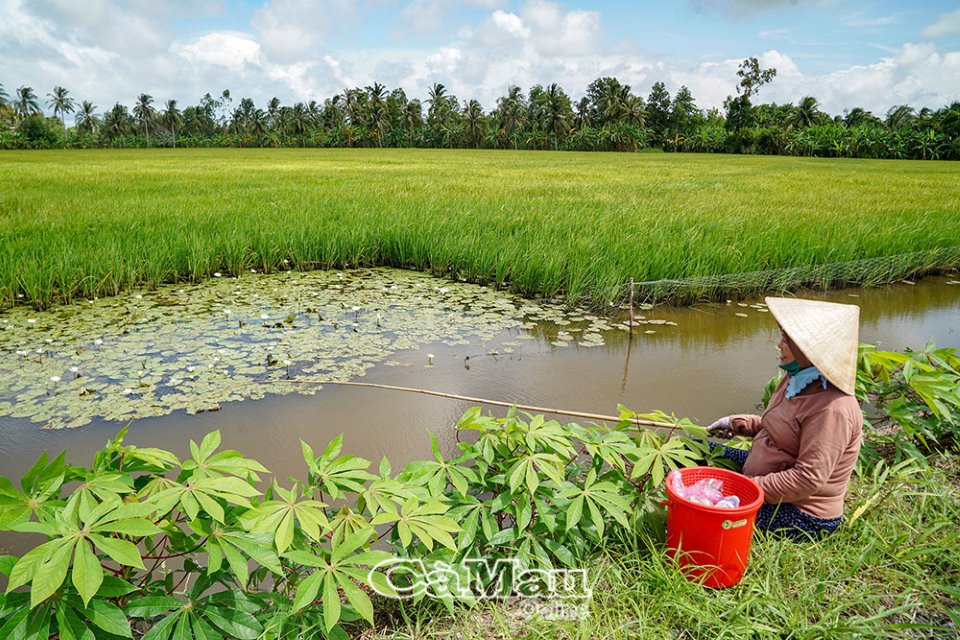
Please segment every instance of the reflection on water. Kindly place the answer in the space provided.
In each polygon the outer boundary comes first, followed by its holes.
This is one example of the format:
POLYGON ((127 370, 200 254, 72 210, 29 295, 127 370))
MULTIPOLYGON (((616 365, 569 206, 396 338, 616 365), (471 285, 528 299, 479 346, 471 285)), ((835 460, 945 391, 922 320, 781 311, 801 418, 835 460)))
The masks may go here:
MULTIPOLYGON (((619 328, 604 332, 604 346, 578 347, 575 338, 566 348, 553 345, 550 329, 531 340, 525 328, 507 331, 490 340, 473 339, 468 345, 436 344, 395 355, 399 366, 373 368, 362 380, 369 382, 430 389, 471 396, 606 414, 615 413, 618 402, 640 411, 659 409, 707 422, 722 414, 753 411, 765 382, 775 373, 777 329, 773 317, 752 306, 762 299, 679 308, 662 308, 641 312, 646 318, 677 323, 639 325, 632 337, 619 328), (434 355, 432 367, 426 364, 426 351, 434 355)), ((452 449, 456 435, 452 426, 469 404, 441 398, 399 392, 328 386, 313 396, 291 395, 224 404, 221 411, 194 415, 179 413, 134 422, 127 440, 142 446, 161 446, 185 457, 189 438, 197 439, 210 430, 221 428, 224 446, 257 458, 281 478, 305 474, 298 443, 301 438, 318 450, 339 433, 346 433, 344 451, 375 460, 386 454, 397 468, 405 462, 430 455, 427 431, 433 431, 447 450, 452 449)), ((861 341, 880 342, 883 349, 919 347, 932 338, 938 346, 960 347, 960 285, 948 285, 949 277, 934 277, 913 285, 901 284, 875 289, 806 292, 804 296, 861 305, 861 341)), ((76 464, 89 464, 93 453, 123 425, 104 421, 73 430, 44 431, 24 420, 1 419, 0 474, 18 479, 44 449, 54 454, 65 448, 76 464)))

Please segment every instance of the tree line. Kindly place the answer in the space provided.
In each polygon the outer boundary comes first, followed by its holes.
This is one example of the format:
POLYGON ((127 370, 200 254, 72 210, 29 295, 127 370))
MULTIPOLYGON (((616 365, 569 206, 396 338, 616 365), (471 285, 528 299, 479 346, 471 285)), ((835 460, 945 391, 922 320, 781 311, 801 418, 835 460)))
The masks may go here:
POLYGON ((663 82, 655 82, 646 98, 614 77, 601 77, 590 83, 583 98, 575 100, 557 83, 533 86, 526 92, 512 85, 489 112, 475 99, 461 100, 439 82, 430 87, 426 100, 408 97, 402 87, 391 90, 378 82, 363 88, 351 88, 326 99, 285 105, 275 96, 261 109, 248 97, 235 101, 228 89, 216 97, 208 93, 197 104, 181 108, 176 99, 160 104, 150 95, 141 92, 131 108, 118 102, 102 113, 91 101, 77 102, 63 86, 56 86, 45 98, 52 117, 45 116, 34 88, 22 85, 10 97, 0 84, 0 148, 193 147, 398 147, 606 151, 636 151, 647 148, 681 152, 746 153, 836 157, 960 160, 960 100, 936 110, 897 104, 880 117, 858 106, 838 116, 825 113, 814 96, 805 96, 795 104, 753 103, 761 87, 775 79, 776 69, 762 69, 755 58, 748 58, 739 66, 737 95, 728 97, 722 109, 700 109, 687 86, 680 87, 672 97, 663 82))

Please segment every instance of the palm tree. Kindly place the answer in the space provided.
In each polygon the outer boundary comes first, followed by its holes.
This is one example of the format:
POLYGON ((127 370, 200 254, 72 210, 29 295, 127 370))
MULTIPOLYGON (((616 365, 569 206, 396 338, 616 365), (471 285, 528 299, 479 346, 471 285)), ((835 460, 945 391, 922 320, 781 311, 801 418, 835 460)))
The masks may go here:
POLYGON ((102 126, 102 131, 110 139, 120 137, 122 142, 122 138, 129 129, 131 120, 127 107, 117 102, 105 115, 102 126))
POLYGON ((297 102, 291 110, 287 123, 290 126, 291 132, 299 136, 301 147, 305 146, 304 139, 305 133, 309 130, 310 120, 309 114, 306 105, 301 102, 297 102))
POLYGON ((477 100, 470 100, 465 106, 463 114, 468 135, 475 148, 479 148, 483 130, 483 124, 484 116, 482 108, 480 104, 477 100))
POLYGON ((0 84, 0 108, 5 107, 7 103, 8 95, 5 91, 2 84, 0 84))
POLYGON ((567 135, 570 129, 569 122, 572 112, 569 98, 558 84, 552 83, 544 92, 543 114, 542 114, 544 127, 552 136, 554 150, 558 149, 558 137, 567 135))
POLYGON ((622 101, 618 107, 621 113, 621 119, 625 120, 629 123, 641 128, 645 126, 648 114, 645 101, 642 97, 630 95, 627 89, 627 95, 620 98, 622 101))
POLYGON ((99 123, 98 117, 95 112, 96 107, 91 101, 83 101, 76 116, 76 122, 77 130, 81 133, 91 133, 96 130, 99 123))
POLYGON ((133 115, 142 126, 147 140, 147 146, 150 146, 149 125, 154 119, 157 110, 152 106, 153 100, 152 96, 142 92, 138 97, 135 105, 133 109, 133 115))
POLYGON ((55 116, 60 115, 64 132, 66 134, 65 119, 65 114, 74 112, 75 108, 75 101, 68 96, 69 91, 61 86, 55 86, 52 92, 47 94, 50 99, 47 104, 51 107, 55 116))
POLYGON ((518 149, 518 137, 526 121, 528 110, 520 87, 512 84, 508 89, 507 96, 498 99, 498 116, 502 127, 508 137, 512 137, 514 142, 514 148, 518 149))
POLYGON ((408 102, 401 116, 401 124, 403 128, 407 133, 409 146, 413 146, 415 133, 423 126, 422 105, 418 98, 408 102))
POLYGON ((279 98, 273 96, 267 104, 267 110, 271 123, 271 127, 276 130, 279 126, 279 118, 281 106, 279 98))
POLYGON ((172 99, 166 102, 165 110, 160 117, 160 121, 162 125, 171 130, 173 137, 173 145, 176 149, 177 131, 183 124, 183 117, 181 112, 177 107, 177 101, 172 99))
POLYGON ((16 114, 23 118, 33 114, 42 112, 37 101, 37 97, 32 88, 28 86, 22 86, 17 89, 17 98, 14 106, 16 114))
POLYGON ((790 116, 790 124, 798 128, 804 128, 817 123, 820 119, 822 115, 818 108, 818 101, 812 96, 804 96, 796 106, 792 108, 790 116))
POLYGON ((249 127, 250 133, 260 139, 264 137, 270 128, 269 123, 270 123, 269 116, 263 109, 256 108, 249 117, 249 127))
POLYGON ((888 110, 886 117, 886 122, 887 126, 894 129, 909 126, 912 122, 914 118, 914 109, 906 105, 897 105, 888 110))

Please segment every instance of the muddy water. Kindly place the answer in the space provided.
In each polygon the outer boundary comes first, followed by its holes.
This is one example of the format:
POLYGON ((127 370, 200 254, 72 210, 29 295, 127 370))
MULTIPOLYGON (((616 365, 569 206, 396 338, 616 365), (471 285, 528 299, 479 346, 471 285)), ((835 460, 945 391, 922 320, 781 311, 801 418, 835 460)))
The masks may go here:
MULTIPOLYGON (((362 381, 421 388, 527 404, 609 414, 615 413, 618 402, 639 411, 659 409, 704 422, 729 413, 753 411, 765 382, 775 373, 777 330, 773 319, 754 305, 759 299, 726 304, 703 304, 685 308, 659 308, 638 312, 647 318, 676 324, 639 324, 633 335, 617 329, 604 332, 602 347, 555 346, 556 328, 512 329, 464 344, 434 343, 394 354, 392 365, 369 368, 362 381)), ((219 411, 189 415, 182 411, 159 417, 144 418, 131 423, 128 441, 143 446, 160 446, 185 457, 188 440, 220 428, 224 445, 258 459, 280 478, 304 475, 298 440, 303 439, 319 449, 339 433, 345 433, 345 451, 375 460, 387 455, 397 468, 405 462, 430 455, 427 431, 433 431, 448 450, 454 446, 453 424, 470 403, 400 392, 329 386, 311 396, 295 394, 223 404, 219 411)), ((879 342, 882 349, 920 347, 931 338, 939 346, 960 347, 960 287, 949 277, 932 277, 913 285, 899 284, 881 288, 805 293, 807 297, 861 305, 861 341, 879 342)), ((76 464, 89 464, 93 452, 122 427, 120 423, 99 420, 78 429, 44 430, 25 419, 0 418, 0 474, 18 479, 44 449, 54 455, 63 449, 76 464)))

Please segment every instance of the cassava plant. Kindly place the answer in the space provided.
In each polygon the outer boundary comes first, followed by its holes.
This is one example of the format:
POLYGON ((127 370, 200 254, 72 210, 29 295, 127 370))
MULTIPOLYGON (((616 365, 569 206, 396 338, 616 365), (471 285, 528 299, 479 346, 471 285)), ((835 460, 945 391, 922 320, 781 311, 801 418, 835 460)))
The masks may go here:
MULTIPOLYGON (((476 434, 474 442, 459 442, 456 456, 446 457, 432 436, 433 460, 412 462, 395 475, 385 458, 373 474, 370 461, 342 453, 342 435, 318 454, 301 442, 307 477, 282 487, 261 464, 233 450, 220 450, 219 431, 190 444, 190 457, 182 461, 169 451, 125 444, 126 428, 97 453, 90 467, 72 466, 62 453, 51 461, 45 453, 16 485, 0 476, 0 530, 34 534, 40 543, 19 557, 0 556, 0 570, 7 578, 7 589, 0 599, 0 638, 143 638, 147 640, 190 638, 345 638, 351 628, 376 622, 375 604, 404 586, 377 568, 386 560, 402 558, 459 565, 465 560, 511 558, 528 568, 579 567, 620 529, 641 527, 659 509, 656 491, 668 470, 709 457, 701 426, 660 413, 640 416, 621 406, 621 422, 614 426, 564 424, 537 416, 495 418, 473 408, 458 421, 457 430, 476 434), (660 433, 638 428, 638 416, 673 424, 660 433)), ((450 593, 439 598, 448 606, 473 600, 450 593)), ((492 577, 480 575, 478 593, 495 588, 492 577)), ((495 584, 510 590, 509 579, 495 584)))

